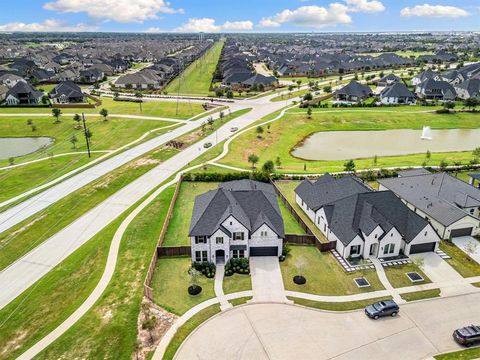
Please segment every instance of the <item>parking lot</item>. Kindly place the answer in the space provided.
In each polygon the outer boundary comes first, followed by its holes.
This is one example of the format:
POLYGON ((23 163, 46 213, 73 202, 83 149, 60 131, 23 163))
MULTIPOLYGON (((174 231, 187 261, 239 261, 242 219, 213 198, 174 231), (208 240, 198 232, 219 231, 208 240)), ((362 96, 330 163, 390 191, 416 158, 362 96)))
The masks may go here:
POLYGON ((196 330, 184 343, 177 354, 177 359, 293 359, 403 359, 424 359, 435 354, 462 349, 452 339, 451 334, 455 328, 475 323, 480 323, 480 293, 456 297, 442 298, 408 304, 401 306, 400 315, 395 318, 384 318, 376 321, 368 319, 361 310, 352 312, 336 313, 314 310, 292 305, 274 304, 264 304, 248 305, 225 312, 207 322, 196 330))

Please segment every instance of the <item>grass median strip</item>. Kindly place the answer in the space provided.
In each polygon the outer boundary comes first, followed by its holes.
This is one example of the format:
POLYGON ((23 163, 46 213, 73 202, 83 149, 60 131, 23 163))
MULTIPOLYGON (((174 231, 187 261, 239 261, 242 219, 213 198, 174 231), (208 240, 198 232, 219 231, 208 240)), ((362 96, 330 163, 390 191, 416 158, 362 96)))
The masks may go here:
POLYGON ((344 302, 322 302, 293 297, 288 297, 288 299, 293 300, 295 304, 305 306, 311 308, 323 310, 334 311, 348 311, 362 309, 368 305, 380 301, 386 300, 390 300, 393 298, 389 296, 385 297, 379 297, 370 299, 354 301, 344 302))
POLYGON ((432 298, 435 298, 440 296, 440 289, 428 289, 430 290, 417 291, 408 293, 400 294, 401 298, 408 302, 413 301, 432 298))

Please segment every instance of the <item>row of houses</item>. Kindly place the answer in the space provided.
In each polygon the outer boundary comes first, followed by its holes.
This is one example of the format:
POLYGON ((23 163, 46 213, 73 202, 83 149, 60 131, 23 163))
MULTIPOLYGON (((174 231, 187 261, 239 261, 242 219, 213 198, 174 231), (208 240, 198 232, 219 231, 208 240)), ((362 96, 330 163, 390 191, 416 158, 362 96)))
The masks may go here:
MULTIPOLYGON (((329 242, 335 242, 335 249, 344 259, 355 258, 392 258, 437 250, 440 240, 463 236, 480 235, 480 189, 464 182, 446 173, 432 173, 422 169, 401 171, 397 178, 381 179, 379 191, 375 191, 356 177, 349 175, 338 177, 326 174, 315 180, 307 179, 301 182, 295 190, 296 202, 329 242)), ((231 258, 257 256, 279 256, 282 252, 285 230, 275 191, 272 185, 249 180, 222 183, 218 189, 196 196, 189 233, 192 251, 192 262, 208 261, 215 263, 223 263, 231 258)))

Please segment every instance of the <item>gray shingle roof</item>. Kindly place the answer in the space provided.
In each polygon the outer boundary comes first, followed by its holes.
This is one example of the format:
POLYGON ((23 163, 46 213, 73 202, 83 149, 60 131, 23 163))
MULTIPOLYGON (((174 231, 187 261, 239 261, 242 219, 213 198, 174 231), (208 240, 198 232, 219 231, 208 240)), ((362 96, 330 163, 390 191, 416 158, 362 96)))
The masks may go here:
POLYGON ((350 83, 338 90, 333 93, 336 94, 345 94, 349 96, 355 96, 361 98, 365 97, 372 94, 372 90, 368 86, 361 84, 358 82, 354 80, 353 79, 350 83))
POLYGON ((279 206, 278 205, 276 195, 272 185, 249 180, 240 180, 221 184, 218 189, 210 191, 196 197, 192 217, 189 236, 212 235, 231 214, 236 219, 252 233, 256 231, 261 225, 266 224, 280 237, 284 238, 284 225, 279 206))
POLYGON ((410 91, 405 84, 401 83, 395 83, 391 85, 382 90, 380 94, 381 97, 388 97, 399 98, 403 97, 404 98, 415 98, 415 94, 410 91))
POLYGON ((445 226, 448 226, 466 216, 471 216, 459 207, 480 207, 480 190, 446 173, 437 173, 435 174, 421 175, 396 178, 380 179, 379 183, 392 191, 399 196, 445 226))

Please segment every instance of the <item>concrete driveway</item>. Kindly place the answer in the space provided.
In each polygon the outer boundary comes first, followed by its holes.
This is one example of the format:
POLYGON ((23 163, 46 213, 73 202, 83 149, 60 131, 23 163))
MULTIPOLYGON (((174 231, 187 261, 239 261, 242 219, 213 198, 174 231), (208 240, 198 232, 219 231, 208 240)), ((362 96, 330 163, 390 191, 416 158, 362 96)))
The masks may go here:
POLYGON ((480 264, 480 242, 474 238, 470 236, 466 236, 462 237, 459 237, 451 239, 453 243, 463 251, 466 253, 478 263, 480 264), (469 254, 467 250, 466 251, 467 247, 471 244, 475 250, 473 254, 469 254))
POLYGON ((253 302, 278 302, 283 303, 287 302, 278 258, 274 256, 267 256, 265 257, 250 257, 250 264, 253 295, 253 302))
POLYGON ((220 314, 198 328, 179 349, 176 359, 303 359, 340 359, 397 360, 424 359, 435 354, 462 349, 452 340, 451 333, 455 328, 473 323, 480 323, 480 293, 458 297, 444 298, 403 305, 398 317, 381 319, 377 321, 367 319, 362 310, 345 313, 325 312, 292 305, 278 304, 254 304, 236 308, 220 314))

